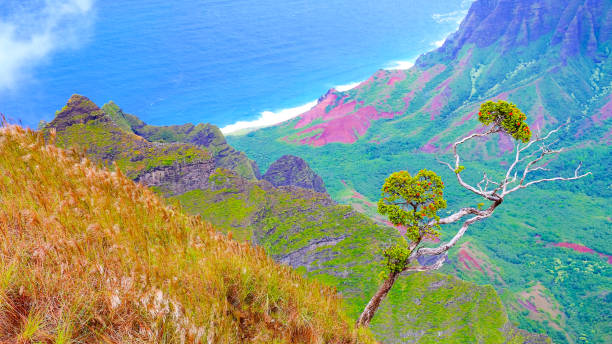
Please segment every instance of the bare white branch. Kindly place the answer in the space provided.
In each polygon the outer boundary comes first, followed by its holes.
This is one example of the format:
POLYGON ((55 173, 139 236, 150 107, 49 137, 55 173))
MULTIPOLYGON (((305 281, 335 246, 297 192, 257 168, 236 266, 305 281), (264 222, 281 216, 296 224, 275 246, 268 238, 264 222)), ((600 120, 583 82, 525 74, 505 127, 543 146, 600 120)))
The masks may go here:
POLYGON ((485 137, 493 133, 501 131, 497 128, 493 127, 487 131, 483 133, 475 133, 467 136, 461 139, 453 144, 453 151, 455 162, 454 168, 451 164, 439 160, 437 161, 447 166, 450 170, 454 172, 460 185, 466 189, 480 196, 495 202, 499 198, 491 194, 492 193, 477 189, 471 185, 465 182, 461 176, 460 165, 460 157, 457 150, 458 146, 472 139, 479 137, 485 137))
POLYGON ((436 270, 440 268, 443 265, 447 258, 447 254, 446 253, 441 255, 440 256, 433 264, 423 266, 423 265, 412 267, 407 267, 401 272, 419 272, 436 270))
MULTIPOLYGON (((463 208, 461 209, 455 213, 445 218, 440 219, 437 223, 440 224, 448 224, 456 222, 466 215, 471 214, 478 215, 482 215, 483 212, 475 208, 463 208)), ((432 225, 436 223, 437 222, 435 221, 431 221, 430 224, 432 225)))
MULTIPOLYGON (((464 208, 449 216, 439 220, 437 224, 448 224, 458 221, 468 214, 476 215, 466 220, 451 240, 434 248, 420 247, 409 256, 411 260, 421 256, 428 256, 439 255, 446 252, 456 244, 466 232, 470 225, 492 215, 497 206, 501 204, 505 196, 513 192, 537 183, 559 180, 572 180, 582 178, 592 173, 589 172, 580 174, 581 164, 575 171, 573 177, 556 177, 540 179, 525 183, 528 174, 535 171, 548 171, 546 164, 540 165, 544 158, 551 155, 557 155, 565 151, 565 149, 552 149, 551 146, 558 142, 558 140, 548 144, 542 143, 569 123, 567 122, 543 136, 539 135, 533 140, 523 146, 519 143, 515 146, 516 151, 513 162, 507 170, 503 179, 499 182, 493 181, 483 172, 483 178, 474 187, 464 182, 461 177, 459 168, 460 158, 457 149, 459 145, 478 137, 484 137, 498 131, 493 129, 481 134, 472 134, 456 142, 453 146, 455 164, 454 169, 451 164, 437 160, 445 165, 455 173, 461 186, 493 202, 487 210, 481 210, 473 208, 464 208), (523 157, 520 155, 536 144, 542 142, 539 148, 523 157), (526 165, 521 174, 520 180, 518 176, 519 172, 515 170, 518 165, 526 161, 526 165), (517 182, 519 183, 508 191, 508 186, 517 182), (489 185, 496 185, 495 189, 489 191, 489 185)), ((425 271, 426 267, 416 267, 413 271, 425 271)), ((435 224, 433 220, 429 225, 435 224)))
MULTIPOLYGON (((495 209, 504 201, 501 199, 494 202, 487 210, 480 210, 472 208, 464 208, 447 218, 455 221, 468 214, 475 214, 477 215, 465 221, 459 230, 451 240, 435 248, 430 248, 422 247, 412 253, 409 259, 415 259, 421 256, 426 256, 438 255, 447 251, 454 246, 465 233, 469 227, 471 225, 476 222, 488 217, 492 215, 495 209)), ((440 224, 441 222, 446 219, 441 219, 440 224)), ((452 222, 444 222, 448 224, 452 222)))

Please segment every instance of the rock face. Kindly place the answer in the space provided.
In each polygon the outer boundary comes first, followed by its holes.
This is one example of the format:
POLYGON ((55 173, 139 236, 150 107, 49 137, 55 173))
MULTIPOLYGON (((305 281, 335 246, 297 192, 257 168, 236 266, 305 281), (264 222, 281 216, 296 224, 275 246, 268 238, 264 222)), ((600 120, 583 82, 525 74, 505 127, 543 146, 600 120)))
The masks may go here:
POLYGON ((111 101, 103 106, 102 110, 109 115, 118 126, 127 131, 132 132, 142 137, 151 142, 168 143, 185 143, 203 147, 211 152, 215 161, 215 166, 234 171, 241 176, 251 180, 260 178, 260 174, 259 169, 255 162, 247 158, 244 153, 236 150, 227 143, 225 137, 217 126, 207 123, 201 123, 196 125, 189 123, 182 125, 160 126, 149 125, 133 115, 124 113, 115 103, 111 101))
POLYGON ((127 122, 118 121, 120 113, 103 110, 86 97, 78 95, 73 95, 65 106, 56 114, 56 118, 41 130, 45 131, 55 127, 57 134, 55 143, 61 147, 79 147, 85 150, 89 157, 101 163, 109 165, 114 163, 129 177, 148 186, 154 186, 170 195, 181 193, 198 188, 206 188, 209 183, 209 177, 216 167, 215 161, 210 151, 202 147, 189 143, 165 143, 151 142, 136 134, 128 128, 127 122))
POLYGON ((284 155, 272 164, 262 178, 275 186, 296 186, 317 191, 325 194, 326 190, 322 178, 316 174, 302 158, 291 155, 284 155))
POLYGON ((83 124, 90 122, 110 122, 111 120, 98 106, 86 97, 74 94, 70 97, 66 105, 61 110, 57 112, 54 120, 46 126, 55 128, 59 133, 74 125, 83 124))
POLYGON ((209 160, 204 162, 189 164, 179 164, 172 166, 161 166, 148 171, 135 178, 134 180, 148 186, 160 187, 166 192, 170 194, 181 194, 194 189, 205 189, 209 187, 209 176, 213 173, 215 165, 213 161, 209 160))
POLYGON ((482 0, 474 2, 468 14, 457 32, 450 37, 438 51, 454 59, 462 47, 468 44, 474 44, 480 48, 487 47, 498 42, 502 53, 513 49, 518 46, 525 46, 548 34, 553 33, 551 45, 561 44, 561 57, 565 59, 582 51, 595 58, 597 54, 597 50, 612 38, 612 24, 610 11, 604 0, 567 0, 545 1, 505 0, 482 0))

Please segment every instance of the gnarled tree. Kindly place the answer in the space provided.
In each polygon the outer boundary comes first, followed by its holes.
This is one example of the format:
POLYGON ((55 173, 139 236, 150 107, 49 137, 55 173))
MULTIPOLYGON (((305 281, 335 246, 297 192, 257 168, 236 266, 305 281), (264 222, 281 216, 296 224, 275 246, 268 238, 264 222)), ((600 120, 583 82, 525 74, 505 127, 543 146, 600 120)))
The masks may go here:
POLYGON ((357 322, 357 326, 368 326, 377 309, 401 273, 437 270, 446 262, 447 253, 459 240, 471 225, 479 221, 490 217, 507 196, 514 192, 538 183, 560 180, 572 180, 582 178, 590 174, 580 172, 581 164, 576 167, 573 176, 565 177, 559 176, 529 180, 530 173, 538 171, 547 171, 546 164, 549 157, 562 153, 564 148, 552 148, 557 142, 548 142, 549 138, 570 122, 564 124, 545 135, 537 135, 532 140, 532 133, 526 122, 526 115, 513 104, 505 101, 489 102, 480 105, 479 120, 486 128, 482 133, 474 133, 455 142, 452 147, 454 163, 440 162, 448 167, 454 174, 462 187, 483 198, 490 203, 488 207, 469 207, 463 208, 444 218, 440 218, 436 212, 447 207, 443 195, 444 183, 433 171, 421 170, 414 177, 405 171, 393 173, 386 179, 382 189, 382 197, 378 203, 378 210, 382 215, 387 215, 391 223, 405 228, 405 233, 397 244, 384 250, 385 268, 383 282, 364 309, 357 322), (514 157, 505 173, 499 179, 491 179, 484 172, 482 179, 475 185, 468 184, 462 177, 463 168, 458 150, 460 146, 472 140, 485 138, 496 133, 507 134, 517 141, 514 152, 514 157), (425 238, 438 238, 440 226, 457 222, 468 217, 450 240, 435 247, 425 247, 421 244, 425 238), (429 265, 419 265, 417 258, 432 255, 434 263, 429 265))

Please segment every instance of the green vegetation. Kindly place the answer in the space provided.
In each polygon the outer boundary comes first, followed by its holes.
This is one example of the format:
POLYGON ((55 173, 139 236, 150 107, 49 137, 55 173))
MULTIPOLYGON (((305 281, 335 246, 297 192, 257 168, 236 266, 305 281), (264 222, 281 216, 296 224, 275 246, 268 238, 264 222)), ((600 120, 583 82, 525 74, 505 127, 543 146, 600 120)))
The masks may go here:
POLYGON ((519 140, 525 143, 529 142, 531 138, 531 132, 526 122, 526 116, 515 104, 500 100, 497 103, 489 101, 482 104, 478 113, 478 120, 485 125, 493 124, 507 133, 512 136, 515 140, 519 140))
POLYGON ((425 238, 435 239, 439 237, 437 230, 441 227, 436 223, 429 225, 430 221, 439 221, 438 211, 447 207, 447 203, 443 196, 444 184, 439 176, 434 172, 422 169, 413 178, 408 171, 393 172, 385 181, 383 185, 381 198, 378 203, 378 210, 380 214, 387 216, 393 225, 406 227, 406 237, 413 242, 417 242, 425 238))
MULTIPOLYGON (((384 265, 380 252, 398 239, 398 234, 395 229, 379 226, 365 216, 356 212, 350 207, 336 204, 324 194, 290 186, 275 188, 265 181, 253 181, 215 163, 215 169, 198 177, 207 179, 205 187, 193 184, 185 191, 174 194, 168 192, 169 185, 156 186, 153 190, 164 195, 172 195, 170 202, 180 202, 182 208, 190 213, 199 215, 230 236, 256 244, 278 261, 296 268, 299 273, 333 287, 342 295, 343 307, 349 318, 356 319, 376 286, 373 282, 378 280, 378 273, 384 265)), ((396 304, 384 304, 379 311, 380 318, 372 323, 372 331, 378 339, 391 343, 401 338, 418 338, 422 341, 438 339, 440 328, 444 333, 444 338, 451 342, 457 342, 467 338, 531 338, 529 334, 517 332, 509 321, 503 307, 492 313, 492 318, 483 317, 481 321, 505 325, 501 327, 473 327, 470 323, 481 316, 460 312, 435 315, 435 322, 428 313, 409 316, 409 309, 403 306, 404 301, 399 297, 396 304), (410 329, 417 327, 423 329, 416 332, 410 329)), ((480 306, 470 307, 485 293, 486 288, 454 279, 450 289, 438 289, 436 281, 448 278, 439 274, 430 274, 428 278, 432 281, 431 288, 415 290, 426 294, 415 294, 413 300, 426 297, 436 298, 438 294, 448 300, 448 307, 465 304, 464 310, 480 311, 480 306)), ((418 280, 406 280, 399 283, 404 288, 413 288, 421 284, 418 280)), ((159 147, 181 144, 175 143, 152 143, 134 134, 143 142, 159 147)), ((68 126, 61 127, 56 136, 73 135, 68 126)), ((95 152, 97 140, 89 146, 88 152, 95 152)), ((62 142, 75 142, 73 137, 64 137, 62 142)), ((91 155, 94 160, 101 161, 102 155, 91 155)), ((79 132, 74 135, 88 136, 88 132, 79 132)), ((63 122, 71 122, 67 115, 63 122)), ((148 157, 139 162, 146 164, 148 157)), ((117 145, 125 143, 117 140, 117 145)), ((51 133, 51 126, 46 130, 51 133)))
POLYGON ((135 133, 139 136, 151 142, 168 143, 184 143, 197 146, 202 149, 209 151, 218 166, 226 169, 233 170, 241 176, 250 179, 255 179, 259 176, 259 172, 255 164, 247 158, 245 154, 237 151, 228 145, 219 128, 213 125, 200 123, 196 125, 190 124, 167 126, 155 126, 149 125, 142 121, 134 115, 124 113, 112 100, 101 108, 112 120, 115 124, 128 133, 135 133))
MULTIPOLYGON (((191 343, 372 343, 372 338, 365 330, 357 331, 342 310, 342 300, 333 289, 313 280, 305 280, 290 268, 276 263, 259 248, 231 240, 197 218, 184 215, 179 207, 168 205, 151 191, 125 177, 121 172, 98 168, 77 152, 65 151, 45 143, 42 135, 16 126, 0 128, 0 299, 0 341, 24 343, 54 342, 191 343)), ((53 141, 54 133, 50 132, 48 138, 53 141)))
MULTIPOLYGON (((290 154, 302 157, 325 182, 328 191, 334 200, 351 205, 381 223, 385 220, 377 214, 376 201, 380 195, 379 187, 390 174, 401 168, 413 174, 426 167, 446 180, 454 180, 454 174, 436 161, 436 155, 445 159, 455 138, 478 131, 476 118, 483 101, 504 99, 524 109, 532 136, 570 119, 572 123, 557 136, 560 145, 570 147, 561 161, 552 161, 546 166, 551 174, 569 176, 580 161, 595 177, 568 183, 550 183, 522 191, 506 201, 490 222, 475 225, 459 244, 469 242, 487 257, 492 273, 476 269, 466 270, 455 249, 450 251, 450 261, 442 271, 479 284, 492 284, 501 296, 512 320, 525 330, 550 334, 556 343, 609 343, 612 319, 600 311, 612 307, 609 287, 612 283, 612 267, 605 256, 593 253, 581 253, 555 244, 563 242, 580 244, 604 255, 612 255, 612 204, 608 201, 612 196, 610 137, 611 117, 603 116, 602 108, 610 102, 610 86, 612 82, 612 58, 598 61, 579 55, 560 62, 559 47, 550 44, 551 35, 547 34, 519 49, 500 57, 498 44, 486 47, 462 46, 452 61, 442 52, 424 55, 415 68, 405 71, 406 78, 389 85, 392 72, 377 72, 372 81, 352 90, 337 93, 348 101, 364 102, 362 106, 374 105, 379 111, 400 112, 395 118, 377 120, 357 142, 351 145, 332 143, 319 148, 288 143, 285 139, 306 128, 295 129, 298 119, 238 136, 228 136, 229 143, 244 152, 264 170, 283 154, 290 154), (547 310, 530 311, 518 302, 519 296, 538 281, 558 304, 558 311, 565 320, 564 326, 552 325, 557 316, 541 317, 536 314, 548 314, 547 310), (571 275, 559 280, 555 267, 571 275)), ((501 138, 469 145, 465 151, 467 157, 458 170, 469 181, 479 181, 484 171, 489 176, 498 177, 500 167, 512 162, 501 155, 513 149, 512 141, 501 138)), ((448 183, 444 191, 450 212, 466 205, 477 207, 480 200, 454 183, 448 183)), ((454 228, 441 231, 441 240, 448 239, 454 228)))
MULTIPOLYGON (((564 153, 563 161, 550 162, 551 173, 571 175, 575 166, 582 160, 595 177, 570 183, 541 185, 522 191, 506 201, 491 221, 475 225, 461 242, 473 242, 490 257, 492 266, 502 271, 503 283, 482 273, 462 272, 454 250, 450 250, 450 262, 442 271, 479 284, 492 284, 500 294, 512 320, 520 324, 520 328, 534 332, 549 334, 556 343, 568 343, 567 337, 543 322, 524 314, 525 308, 517 304, 517 297, 530 282, 539 281, 551 291, 560 304, 560 310, 569 318, 565 330, 572 339, 584 334, 590 343, 608 343, 611 319, 599 311, 610 307, 611 301, 606 286, 612 284, 612 266, 603 258, 595 254, 579 253, 566 248, 549 246, 557 242, 568 242, 582 244, 604 254, 612 254, 612 232, 605 230, 612 225, 612 205, 608 200, 612 195, 609 186, 612 182, 606 166, 612 166, 612 158, 607 147, 588 144, 564 153), (555 283, 549 270, 528 264, 525 258, 527 254, 537 263, 564 257, 582 260, 586 263, 603 265, 599 273, 578 272, 584 284, 564 282, 555 283), (535 235, 543 237, 540 244, 536 243, 535 235)), ((243 150, 264 169, 273 161, 284 154, 292 154, 304 158, 316 173, 322 177, 333 199, 357 205, 373 219, 377 213, 375 202, 380 196, 380 187, 388 175, 401 167, 414 174, 424 167, 432 170, 444 180, 454 180, 454 174, 436 161, 435 156, 414 151, 412 140, 401 141, 392 139, 387 142, 364 144, 375 135, 367 133, 363 144, 332 144, 316 148, 289 144, 269 139, 273 137, 282 137, 290 125, 261 129, 241 137, 229 137, 230 143, 243 150), (349 188, 362 194, 366 202, 346 195, 349 188)), ((475 146, 473 156, 463 163, 470 167, 462 172, 466 180, 476 181, 483 177, 475 171, 484 171, 491 175, 500 170, 499 166, 509 162, 491 154, 488 160, 482 160, 477 154, 483 149, 475 146)), ((481 201, 455 183, 445 183, 444 195, 448 200, 448 212, 467 204, 475 207, 481 201)), ((448 240, 454 228, 441 231, 441 240, 448 240)), ((492 143, 488 148, 493 152, 500 148, 492 143)))

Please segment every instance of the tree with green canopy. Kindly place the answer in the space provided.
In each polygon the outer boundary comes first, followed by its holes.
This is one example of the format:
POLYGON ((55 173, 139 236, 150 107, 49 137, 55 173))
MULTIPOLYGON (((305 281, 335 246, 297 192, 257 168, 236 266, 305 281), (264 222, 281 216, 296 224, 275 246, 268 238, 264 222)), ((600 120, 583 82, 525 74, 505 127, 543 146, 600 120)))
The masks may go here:
POLYGON ((490 205, 484 209, 480 206, 463 208, 444 218, 439 217, 438 212, 448 206, 443 194, 444 184, 439 176, 432 171, 424 169, 413 175, 406 171, 392 173, 383 184, 381 198, 378 203, 379 214, 386 215, 393 225, 400 226, 406 231, 396 244, 384 250, 383 254, 385 266, 383 282, 365 307, 357 322, 357 326, 368 326, 380 304, 401 274, 435 270, 439 269, 447 259, 447 253, 461 238, 472 224, 490 217, 507 196, 514 192, 538 183, 560 180, 573 180, 589 176, 590 172, 580 173, 581 163, 574 171, 574 175, 567 177, 559 176, 529 180, 529 174, 538 171, 547 171, 545 166, 549 159, 563 152, 563 148, 551 148, 557 142, 547 143, 551 136, 559 132, 568 122, 542 136, 538 134, 532 139, 532 132, 526 122, 527 116, 513 103, 500 100, 496 102, 488 101, 481 105, 478 119, 485 127, 484 131, 471 134, 457 141, 452 145, 453 163, 439 161, 450 169, 456 176, 458 183, 464 188, 488 201, 490 205), (509 162, 507 170, 498 179, 492 179, 484 172, 482 179, 474 185, 467 183, 461 175, 464 170, 458 150, 460 146, 473 140, 483 140, 497 133, 508 135, 517 142, 514 148, 514 158, 509 162), (438 239, 440 226, 457 222, 468 217, 450 240, 435 247, 429 247, 422 245, 426 239, 438 239), (433 263, 426 265, 419 264, 419 257, 433 257, 433 263))

